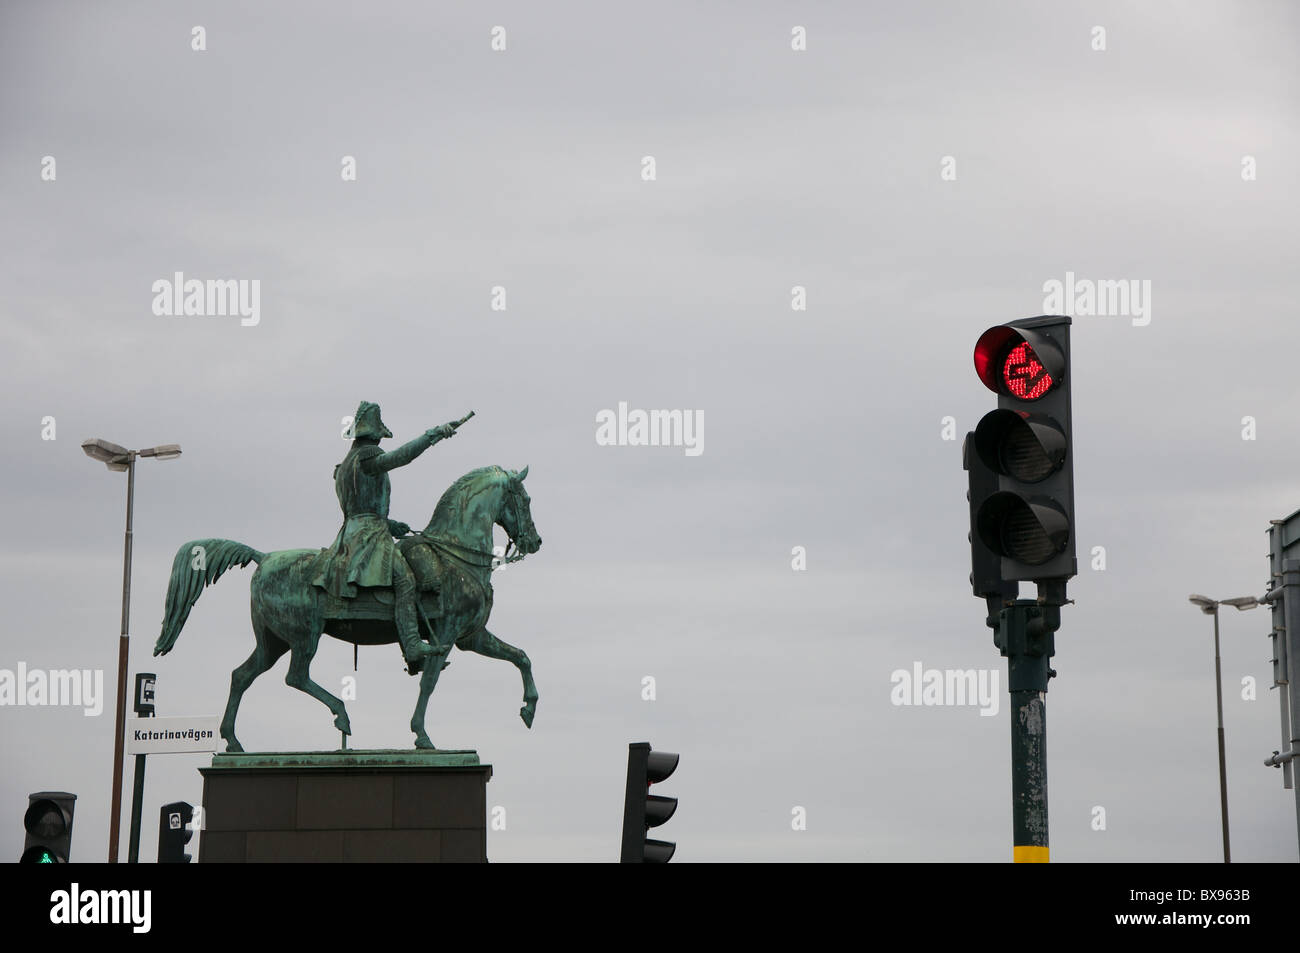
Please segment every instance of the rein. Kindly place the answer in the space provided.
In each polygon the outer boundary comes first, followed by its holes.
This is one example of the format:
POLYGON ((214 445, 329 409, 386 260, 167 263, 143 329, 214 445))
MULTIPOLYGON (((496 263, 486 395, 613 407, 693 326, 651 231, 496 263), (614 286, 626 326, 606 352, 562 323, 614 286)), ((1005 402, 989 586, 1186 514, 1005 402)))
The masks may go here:
MULTIPOLYGON (((432 545, 447 552, 450 556, 471 567, 491 569, 499 558, 502 565, 523 560, 527 555, 519 551, 511 555, 511 548, 517 548, 514 538, 509 538, 502 557, 497 557, 494 553, 484 552, 427 532, 426 529, 410 535, 414 537, 419 537, 427 541, 432 545), (467 553, 485 560, 485 562, 474 562, 461 553, 467 553)), ((519 510, 519 504, 513 492, 508 492, 509 503, 514 510, 515 524, 517 528, 522 527, 519 510)))

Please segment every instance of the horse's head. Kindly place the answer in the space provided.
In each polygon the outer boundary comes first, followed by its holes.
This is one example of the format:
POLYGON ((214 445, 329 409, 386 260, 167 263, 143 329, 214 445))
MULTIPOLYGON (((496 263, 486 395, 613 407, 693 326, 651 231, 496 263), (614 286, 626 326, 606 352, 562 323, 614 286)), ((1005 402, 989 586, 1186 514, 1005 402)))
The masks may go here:
POLYGON ((529 469, 514 471, 492 466, 480 468, 464 475, 443 494, 425 531, 428 535, 440 535, 454 540, 462 545, 485 552, 492 550, 492 528, 494 524, 502 527, 513 545, 524 555, 534 553, 540 548, 541 540, 532 519, 530 498, 522 483, 529 469))
POLYGON ((531 554, 539 551, 542 541, 533 522, 530 505, 531 501, 523 483, 529 469, 526 465, 521 471, 502 471, 506 474, 501 501, 495 522, 502 527, 522 554, 531 554))

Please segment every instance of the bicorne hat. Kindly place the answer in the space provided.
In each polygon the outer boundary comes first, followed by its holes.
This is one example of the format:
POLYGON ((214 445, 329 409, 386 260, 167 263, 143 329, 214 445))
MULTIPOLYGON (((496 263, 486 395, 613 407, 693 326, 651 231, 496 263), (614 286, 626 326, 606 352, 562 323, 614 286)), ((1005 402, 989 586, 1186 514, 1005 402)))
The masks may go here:
POLYGON ((380 414, 380 408, 377 404, 365 401, 361 401, 354 418, 353 433, 353 438, 372 438, 377 439, 390 438, 394 435, 382 422, 380 414))

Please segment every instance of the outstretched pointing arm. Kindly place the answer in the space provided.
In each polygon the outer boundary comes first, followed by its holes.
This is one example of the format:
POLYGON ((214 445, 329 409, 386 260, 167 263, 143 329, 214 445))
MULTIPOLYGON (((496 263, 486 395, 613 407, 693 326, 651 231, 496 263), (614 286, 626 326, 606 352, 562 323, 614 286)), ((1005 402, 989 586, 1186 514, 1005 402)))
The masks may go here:
POLYGON ((361 462, 362 469, 369 474, 384 472, 409 464, 427 449, 440 440, 454 436, 459 425, 473 415, 473 411, 468 416, 457 421, 428 430, 420 436, 392 451, 371 456, 361 462))
POLYGON ((435 434, 437 427, 392 451, 373 455, 362 461, 361 467, 368 475, 387 471, 409 464, 439 439, 435 434))

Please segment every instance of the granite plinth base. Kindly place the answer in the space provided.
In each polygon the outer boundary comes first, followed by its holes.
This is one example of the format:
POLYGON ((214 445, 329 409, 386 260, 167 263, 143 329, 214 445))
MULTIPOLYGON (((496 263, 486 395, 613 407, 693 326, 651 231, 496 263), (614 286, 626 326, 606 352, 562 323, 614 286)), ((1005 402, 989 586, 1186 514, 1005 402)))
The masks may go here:
POLYGON ((337 751, 216 754, 210 767, 199 769, 204 780, 202 826, 198 862, 486 862, 486 785, 492 774, 492 766, 480 764, 476 751, 346 749, 337 751))

